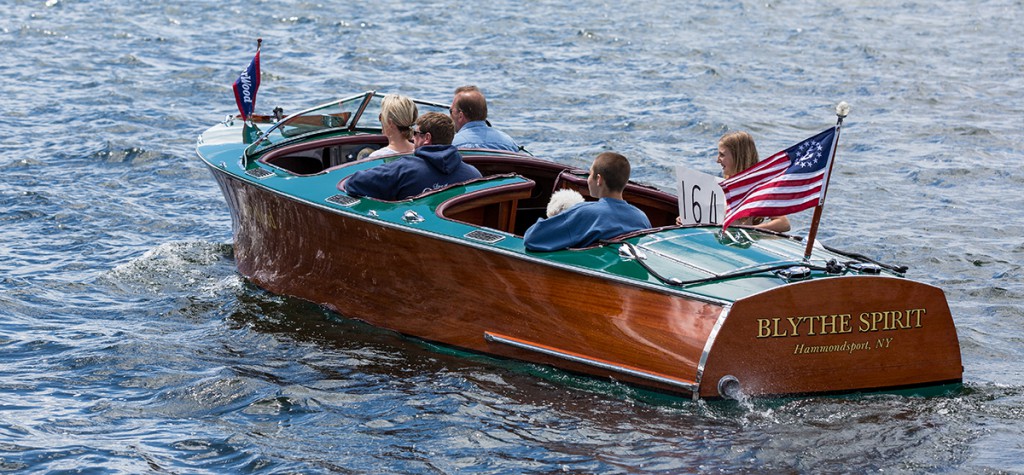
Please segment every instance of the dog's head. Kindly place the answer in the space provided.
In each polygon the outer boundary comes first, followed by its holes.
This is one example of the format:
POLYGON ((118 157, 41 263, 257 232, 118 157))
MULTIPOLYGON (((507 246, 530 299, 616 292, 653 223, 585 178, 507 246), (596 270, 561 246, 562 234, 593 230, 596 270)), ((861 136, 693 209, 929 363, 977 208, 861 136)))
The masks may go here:
POLYGON ((584 201, 584 199, 580 193, 574 190, 568 189, 562 189, 553 193, 546 210, 548 218, 552 217, 576 204, 584 201))

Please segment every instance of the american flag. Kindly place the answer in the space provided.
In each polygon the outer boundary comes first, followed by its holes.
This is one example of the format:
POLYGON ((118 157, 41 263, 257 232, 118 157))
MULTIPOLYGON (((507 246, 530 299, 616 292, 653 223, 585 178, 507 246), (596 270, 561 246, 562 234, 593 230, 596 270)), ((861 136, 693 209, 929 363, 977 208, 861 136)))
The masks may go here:
POLYGON ((824 193, 826 177, 833 154, 833 146, 836 134, 836 127, 832 127, 787 149, 772 155, 740 173, 720 183, 725 194, 727 209, 723 224, 723 230, 737 219, 748 217, 770 217, 783 216, 817 206, 824 193))
POLYGON ((254 57, 247 68, 243 70, 238 79, 234 82, 233 87, 234 94, 239 111, 243 120, 247 120, 252 116, 255 106, 256 94, 260 85, 261 76, 260 65, 260 44, 262 40, 260 38, 257 49, 254 57))

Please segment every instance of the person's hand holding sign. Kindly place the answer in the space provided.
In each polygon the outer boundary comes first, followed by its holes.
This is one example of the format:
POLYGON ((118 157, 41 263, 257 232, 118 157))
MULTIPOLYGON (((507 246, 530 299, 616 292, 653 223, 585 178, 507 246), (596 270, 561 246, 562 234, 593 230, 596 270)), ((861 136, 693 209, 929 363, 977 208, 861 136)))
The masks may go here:
POLYGON ((725 215, 725 203, 724 194, 718 183, 721 179, 708 174, 686 168, 682 166, 676 166, 676 180, 680 214, 675 223, 681 225, 696 225, 719 224, 725 215))

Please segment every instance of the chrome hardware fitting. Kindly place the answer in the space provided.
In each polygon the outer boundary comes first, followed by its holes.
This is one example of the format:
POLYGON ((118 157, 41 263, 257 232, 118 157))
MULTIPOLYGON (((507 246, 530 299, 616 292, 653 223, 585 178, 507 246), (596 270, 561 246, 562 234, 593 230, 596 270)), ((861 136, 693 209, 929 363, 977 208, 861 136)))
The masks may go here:
POLYGON ((631 260, 635 259, 646 260, 648 256, 642 251, 626 244, 621 244, 618 251, 620 258, 627 260, 631 260))
POLYGON ((803 266, 793 266, 786 269, 783 269, 776 271, 776 275, 788 281, 802 280, 810 277, 811 273, 810 268, 803 266))
POLYGON ((737 378, 731 375, 726 375, 721 378, 717 384, 717 388, 720 396, 730 399, 739 400, 742 394, 740 383, 737 378))
POLYGON ((855 262, 847 264, 847 266, 850 270, 858 272, 864 274, 877 275, 881 273, 881 266, 871 263, 866 263, 855 262))
POLYGON ((407 210, 404 214, 402 219, 408 223, 418 223, 426 220, 420 215, 416 212, 412 210, 407 210))

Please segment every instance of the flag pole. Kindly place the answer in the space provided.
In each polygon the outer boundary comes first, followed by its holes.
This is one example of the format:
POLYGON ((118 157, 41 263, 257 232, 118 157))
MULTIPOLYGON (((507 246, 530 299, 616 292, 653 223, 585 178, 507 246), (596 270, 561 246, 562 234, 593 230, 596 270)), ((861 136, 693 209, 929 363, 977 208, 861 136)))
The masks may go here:
POLYGON ((840 131, 843 121, 849 112, 850 106, 844 100, 836 106, 837 122, 835 136, 833 140, 828 169, 822 188, 821 194, 818 205, 815 207, 810 230, 808 234, 804 260, 807 261, 810 259, 824 205, 827 190, 835 160, 835 155, 840 135, 840 131))

